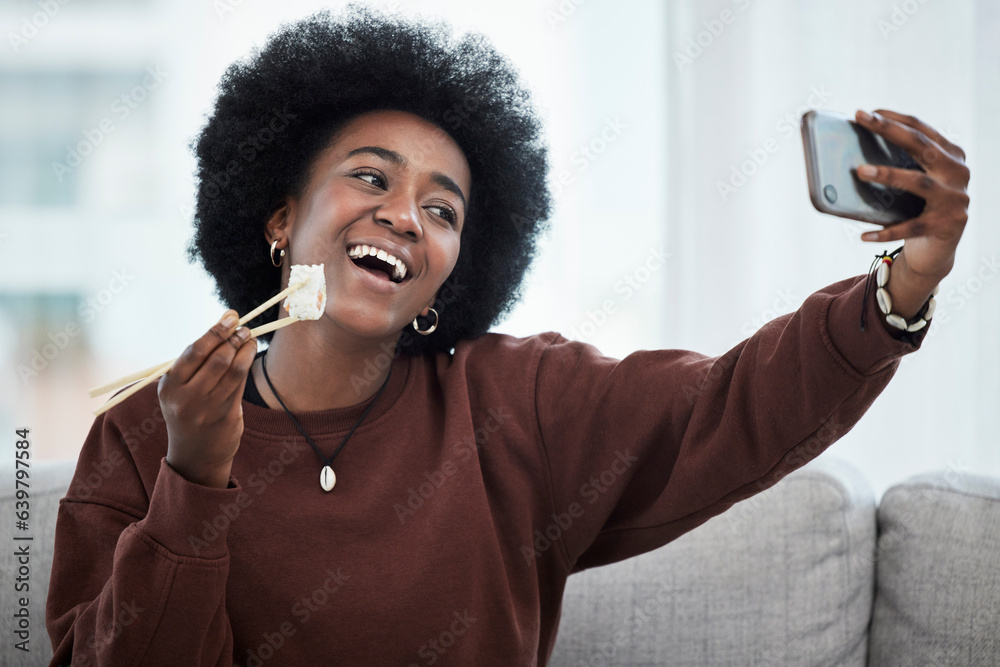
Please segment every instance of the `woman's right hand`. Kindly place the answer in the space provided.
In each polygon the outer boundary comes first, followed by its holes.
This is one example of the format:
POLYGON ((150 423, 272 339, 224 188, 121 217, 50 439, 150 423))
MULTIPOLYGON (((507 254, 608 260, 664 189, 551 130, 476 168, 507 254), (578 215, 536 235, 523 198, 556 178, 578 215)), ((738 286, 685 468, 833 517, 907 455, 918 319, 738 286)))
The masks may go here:
POLYGON ((169 372, 162 376, 157 387, 158 396, 168 433, 167 463, 190 482, 221 488, 227 488, 233 459, 239 446, 243 430, 242 396, 249 371, 256 354, 256 344, 246 326, 233 333, 239 317, 235 310, 227 310, 221 321, 186 349, 178 358, 169 372), (225 323, 226 316, 232 316, 231 322, 225 323))

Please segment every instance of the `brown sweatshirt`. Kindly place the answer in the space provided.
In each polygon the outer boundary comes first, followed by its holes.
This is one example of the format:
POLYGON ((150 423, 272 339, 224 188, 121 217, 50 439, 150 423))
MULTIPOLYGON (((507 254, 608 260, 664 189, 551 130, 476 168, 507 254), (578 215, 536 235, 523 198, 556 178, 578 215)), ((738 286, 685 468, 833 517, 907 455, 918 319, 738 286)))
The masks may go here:
MULTIPOLYGON (((328 494, 318 484, 322 463, 285 413, 243 400, 244 431, 227 490, 189 483, 166 464, 167 435, 154 384, 96 418, 82 449, 75 477, 60 505, 46 622, 54 650, 53 665, 241 665, 545 665, 554 644, 565 582, 569 573, 618 561, 658 548, 808 462, 851 428, 885 387, 903 355, 920 347, 926 328, 907 342, 888 333, 871 298, 864 333, 859 326, 864 276, 838 282, 809 296, 798 311, 778 317, 719 358, 681 350, 640 350, 618 360, 552 332, 522 338, 494 333, 457 343, 452 354, 395 357, 385 391, 333 463, 338 483, 328 494)), ((296 414, 326 457, 333 454, 366 405, 296 414)))

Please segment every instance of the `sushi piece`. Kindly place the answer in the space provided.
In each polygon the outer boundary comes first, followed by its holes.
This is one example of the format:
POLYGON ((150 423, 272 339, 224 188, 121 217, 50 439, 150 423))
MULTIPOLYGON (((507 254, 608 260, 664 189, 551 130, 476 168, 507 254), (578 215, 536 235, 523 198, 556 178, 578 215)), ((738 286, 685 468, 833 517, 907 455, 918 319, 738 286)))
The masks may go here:
POLYGON ((289 286, 300 285, 285 300, 283 306, 290 316, 303 320, 315 320, 320 318, 325 309, 327 297, 325 283, 324 265, 291 265, 289 280, 289 286))

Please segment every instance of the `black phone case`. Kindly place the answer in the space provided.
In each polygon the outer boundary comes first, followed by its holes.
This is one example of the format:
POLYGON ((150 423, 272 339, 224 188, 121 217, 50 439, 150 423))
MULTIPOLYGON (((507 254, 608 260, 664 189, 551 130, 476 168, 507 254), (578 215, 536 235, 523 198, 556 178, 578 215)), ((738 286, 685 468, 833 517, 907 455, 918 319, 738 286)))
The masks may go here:
POLYGON ((917 216, 922 212, 926 202, 923 198, 901 189, 861 180, 856 174, 856 168, 862 164, 875 164, 924 171, 906 150, 859 125, 848 116, 836 112, 811 110, 802 115, 801 126, 810 196, 813 206, 822 213, 883 225, 891 225, 917 216))

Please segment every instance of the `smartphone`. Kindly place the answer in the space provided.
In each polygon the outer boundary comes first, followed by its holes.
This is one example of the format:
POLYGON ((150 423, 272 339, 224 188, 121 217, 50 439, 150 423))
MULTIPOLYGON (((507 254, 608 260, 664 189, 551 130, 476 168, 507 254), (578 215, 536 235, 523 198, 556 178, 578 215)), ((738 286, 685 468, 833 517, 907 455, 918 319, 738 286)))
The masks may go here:
POLYGON ((901 189, 862 180, 856 174, 857 167, 866 164, 883 165, 925 171, 906 150, 856 123, 850 116, 832 111, 809 110, 800 117, 810 199, 817 210, 824 213, 886 226, 918 216, 924 208, 925 199, 901 189))

